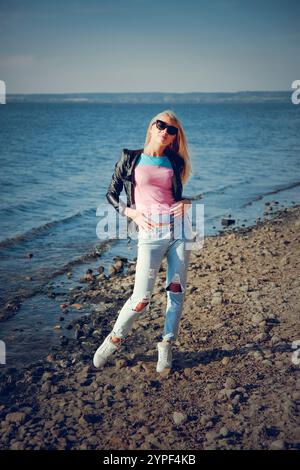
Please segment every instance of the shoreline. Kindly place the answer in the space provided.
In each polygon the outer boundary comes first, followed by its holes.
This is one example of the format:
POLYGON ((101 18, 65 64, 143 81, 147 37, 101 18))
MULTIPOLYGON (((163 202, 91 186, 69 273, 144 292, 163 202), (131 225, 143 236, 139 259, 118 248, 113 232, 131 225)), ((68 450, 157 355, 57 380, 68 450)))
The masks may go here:
POLYGON ((1 448, 26 449, 252 449, 300 448, 300 436, 296 418, 300 400, 299 365, 292 362, 292 341, 300 340, 299 317, 299 250, 300 204, 274 212, 272 219, 259 221, 250 227, 235 227, 205 238, 202 250, 191 254, 185 303, 178 337, 174 350, 174 370, 166 374, 157 374, 155 370, 157 356, 155 347, 162 331, 165 302, 164 285, 166 262, 165 258, 156 281, 149 312, 138 319, 124 344, 124 350, 103 369, 97 370, 92 366, 92 355, 110 329, 127 297, 131 295, 134 281, 135 264, 131 264, 126 272, 105 279, 104 274, 90 275, 86 288, 70 292, 68 304, 62 310, 84 303, 91 306, 92 313, 68 323, 74 334, 74 339, 62 337, 61 346, 54 349, 45 359, 19 370, 9 369, 0 387, 1 448))

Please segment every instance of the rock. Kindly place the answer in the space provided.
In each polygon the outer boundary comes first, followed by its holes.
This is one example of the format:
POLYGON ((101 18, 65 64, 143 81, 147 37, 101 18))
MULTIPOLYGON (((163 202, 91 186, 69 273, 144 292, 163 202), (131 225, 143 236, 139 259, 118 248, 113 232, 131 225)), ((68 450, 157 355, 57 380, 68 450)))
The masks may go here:
POLYGON ((69 306, 78 310, 82 308, 82 304, 78 303, 73 303, 75 304, 72 304, 69 306))
POLYGON ((235 219, 227 218, 222 218, 221 221, 221 225, 226 226, 227 226, 231 225, 235 223, 235 219))
POLYGON ((224 394, 226 395, 228 399, 230 399, 236 394, 236 390, 234 389, 225 388, 223 391, 223 396, 224 394))
POLYGON ((286 445, 284 441, 282 440, 275 440, 277 441, 273 441, 270 445, 269 449, 272 450, 284 450, 286 447, 286 445))
POLYGON ((205 439, 209 442, 216 440, 218 437, 218 433, 214 431, 210 431, 205 434, 205 439))
POLYGON ((257 334, 253 339, 253 341, 258 342, 258 343, 266 341, 268 339, 268 335, 264 332, 257 334))
POLYGON ((51 388, 51 382, 49 381, 44 383, 43 384, 41 388, 41 390, 43 393, 47 393, 50 392, 51 388))
POLYGON ((93 281, 93 275, 92 273, 88 273, 86 274, 85 275, 83 279, 87 282, 89 282, 93 281))
POLYGON ((116 359, 115 364, 116 368, 119 369, 120 369, 126 366, 127 365, 127 361, 124 359, 116 359))
POLYGON ((276 335, 274 335, 272 336, 270 341, 271 345, 274 345, 280 342, 282 340, 276 335))
POLYGON ((121 272, 123 270, 124 264, 122 260, 117 260, 114 264, 113 266, 116 271, 117 272, 121 272))
POLYGON ((11 413, 10 412, 7 416, 6 414, 6 420, 8 423, 23 424, 26 418, 26 414, 23 412, 15 412, 11 413))
POLYGON ((245 284, 246 285, 242 285, 240 288, 240 290, 244 292, 248 292, 249 290, 249 286, 245 284))
POLYGON ((174 412, 173 415, 173 420, 176 425, 180 425, 184 423, 187 419, 187 415, 183 413, 179 412, 174 412))
POLYGON ((211 305, 221 305, 223 301, 223 298, 221 293, 215 293, 215 295, 214 293, 211 301, 211 305))
POLYGON ((261 323, 264 319, 261 313, 257 312, 259 313, 255 313, 252 317, 252 319, 251 319, 253 323, 257 324, 261 323))
POLYGON ((235 389, 237 387, 237 383, 236 383, 235 379, 234 379, 230 377, 229 376, 226 380, 224 385, 225 389, 235 389))
POLYGON ((229 432, 227 427, 225 426, 223 426, 220 430, 219 434, 220 434, 221 437, 225 437, 228 436, 229 432))
POLYGON ((228 365, 230 361, 229 357, 227 356, 225 357, 223 357, 222 361, 221 361, 224 366, 228 365))
POLYGON ((108 272, 109 276, 112 276, 116 274, 117 272, 117 268, 116 270, 115 266, 111 265, 110 267, 109 265, 108 272))

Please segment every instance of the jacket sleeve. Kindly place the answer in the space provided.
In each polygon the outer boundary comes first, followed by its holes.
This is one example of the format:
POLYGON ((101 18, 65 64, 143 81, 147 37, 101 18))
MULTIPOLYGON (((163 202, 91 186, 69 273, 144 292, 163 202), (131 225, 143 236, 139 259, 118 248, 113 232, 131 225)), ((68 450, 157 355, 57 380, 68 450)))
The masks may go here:
POLYGON ((120 195, 123 189, 123 181, 124 169, 125 153, 123 148, 119 159, 115 165, 115 167, 108 190, 106 194, 106 197, 109 203, 113 205, 117 212, 124 216, 124 211, 127 206, 123 201, 119 199, 119 195, 120 195))

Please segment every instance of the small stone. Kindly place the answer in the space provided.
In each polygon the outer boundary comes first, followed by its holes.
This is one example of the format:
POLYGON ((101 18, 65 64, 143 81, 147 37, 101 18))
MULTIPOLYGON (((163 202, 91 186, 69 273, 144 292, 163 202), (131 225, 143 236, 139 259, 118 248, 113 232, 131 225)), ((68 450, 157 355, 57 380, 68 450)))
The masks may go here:
POLYGON ((263 332, 258 334, 252 339, 256 342, 263 342, 267 340, 268 339, 268 335, 265 333, 263 332))
POLYGON ((230 399, 234 396, 236 392, 235 389, 229 389, 225 388, 223 394, 225 394, 226 395, 228 399, 230 399))
POLYGON ((269 450, 282 450, 286 448, 285 442, 282 440, 276 440, 271 443, 269 448, 271 449, 269 450))
POLYGON ((173 415, 173 420, 176 425, 180 425, 184 423, 187 419, 187 415, 184 414, 180 412, 174 412, 173 415))
POLYGON ((271 344, 274 345, 280 342, 281 340, 277 335, 273 335, 270 341, 271 344))
POLYGON ((230 361, 229 357, 224 357, 221 362, 222 362, 222 363, 224 366, 228 365, 230 361))
POLYGON ((221 225, 226 226, 228 226, 235 223, 235 219, 229 218, 222 218, 221 221, 221 225))
POLYGON ((211 301, 211 305, 221 305, 223 301, 222 294, 214 294, 211 301))
POLYGON ((205 434, 206 441, 210 442, 218 438, 218 433, 214 431, 210 431, 205 434))
POLYGON ((115 365, 117 369, 120 369, 126 366, 127 365, 127 361, 123 359, 118 359, 115 361, 115 365))
POLYGON ((255 313, 252 317, 252 321, 253 323, 258 324, 264 320, 264 319, 261 313, 255 313))
POLYGON ((116 274, 117 272, 116 268, 112 265, 110 267, 109 265, 108 272, 109 276, 112 276, 116 274))
POLYGON ((82 307, 82 305, 78 303, 73 303, 75 304, 71 304, 70 307, 80 310, 79 309, 83 308, 82 307))
POLYGON ((7 415, 6 416, 6 421, 10 423, 14 423, 21 424, 25 421, 26 415, 24 412, 14 412, 7 415))
POLYGON ((225 389, 235 389, 237 387, 237 383, 236 382, 233 378, 229 377, 228 377, 225 382, 224 387, 225 385, 225 389))
POLYGON ((203 426, 207 424, 210 420, 210 416, 206 415, 202 415, 204 416, 201 416, 200 421, 201 425, 203 426))
POLYGON ((249 286, 245 284, 246 285, 243 285, 239 288, 244 292, 248 292, 249 290, 249 286))
POLYGON ((229 434, 228 428, 225 426, 223 426, 220 430, 220 436, 225 437, 229 434))

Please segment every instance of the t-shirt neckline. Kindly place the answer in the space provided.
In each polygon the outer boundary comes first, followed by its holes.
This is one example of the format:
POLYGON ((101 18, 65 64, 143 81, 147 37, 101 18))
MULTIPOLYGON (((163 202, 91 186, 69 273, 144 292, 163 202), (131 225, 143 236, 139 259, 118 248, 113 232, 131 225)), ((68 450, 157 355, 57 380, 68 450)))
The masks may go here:
POLYGON ((152 158, 164 158, 167 156, 163 155, 159 156, 154 156, 146 154, 143 152, 141 153, 147 157, 152 158))

